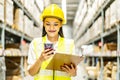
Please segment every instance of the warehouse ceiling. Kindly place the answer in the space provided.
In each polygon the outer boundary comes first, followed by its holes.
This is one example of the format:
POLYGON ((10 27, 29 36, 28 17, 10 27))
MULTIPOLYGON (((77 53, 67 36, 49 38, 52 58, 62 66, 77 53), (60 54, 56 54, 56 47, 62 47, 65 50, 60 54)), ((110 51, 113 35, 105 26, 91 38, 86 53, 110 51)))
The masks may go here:
MULTIPOLYGON (((73 21, 75 17, 75 16, 79 3, 80 0, 66 0, 67 12, 67 20, 70 21, 68 20, 73 21)), ((50 0, 50 3, 53 3, 58 4, 61 8, 62 1, 63 0, 50 0)))

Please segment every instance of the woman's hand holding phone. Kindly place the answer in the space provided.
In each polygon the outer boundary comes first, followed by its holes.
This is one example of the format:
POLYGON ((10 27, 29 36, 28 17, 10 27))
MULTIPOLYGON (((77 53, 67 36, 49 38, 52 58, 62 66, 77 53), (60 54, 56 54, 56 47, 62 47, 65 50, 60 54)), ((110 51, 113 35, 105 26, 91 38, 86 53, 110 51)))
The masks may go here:
POLYGON ((48 49, 47 49, 43 51, 40 57, 41 60, 44 61, 48 59, 53 55, 50 54, 54 53, 54 50, 48 49))
POLYGON ((44 61, 50 58, 53 54, 55 50, 53 48, 53 44, 44 44, 44 51, 41 53, 40 60, 44 61))

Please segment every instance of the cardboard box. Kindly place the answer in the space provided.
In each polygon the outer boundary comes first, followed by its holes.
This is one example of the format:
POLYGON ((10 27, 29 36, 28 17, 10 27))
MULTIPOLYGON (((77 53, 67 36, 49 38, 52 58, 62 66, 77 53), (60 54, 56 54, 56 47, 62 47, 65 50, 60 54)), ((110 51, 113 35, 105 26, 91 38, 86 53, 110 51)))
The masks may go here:
POLYGON ((97 67, 93 67, 89 66, 87 67, 86 68, 87 72, 90 78, 97 78, 98 74, 99 69, 98 71, 97 67))
POLYGON ((21 56, 21 51, 18 49, 13 48, 9 48, 5 50, 5 55, 8 56, 21 56))
POLYGON ((39 23, 40 21, 40 14, 41 14, 38 9, 36 5, 31 6, 33 7, 33 11, 32 15, 37 22, 39 23))
POLYGON ((111 8, 110 13, 111 18, 110 19, 110 26, 113 26, 117 21, 117 5, 115 0, 111 5, 110 8, 111 8))
POLYGON ((107 30, 111 28, 110 25, 110 17, 111 19, 110 12, 110 8, 108 8, 105 12, 105 30, 107 30))
POLYGON ((97 32, 99 36, 100 33, 102 33, 103 22, 102 17, 99 17, 97 21, 98 21, 97 24, 97 28, 96 32, 97 32), (97 30, 98 30, 99 31, 97 31, 97 30))
POLYGON ((5 5, 5 22, 10 25, 13 25, 13 7, 14 9, 13 5, 13 1, 11 0, 6 0, 5 5))
POLYGON ((120 4, 120 0, 116 0, 117 4, 117 9, 116 7, 117 13, 117 22, 120 22, 120 6, 119 8, 120 4))
POLYGON ((42 35, 42 29, 41 31, 40 27, 34 27, 32 33, 32 37, 35 38, 43 36, 42 35))
POLYGON ((99 46, 94 46, 94 53, 98 53, 102 51, 101 50, 99 46))
POLYGON ((26 44, 22 44, 21 51, 23 56, 27 56, 28 55, 29 45, 27 42, 26 44))
POLYGON ((30 0, 24 0, 24 5, 27 10, 31 13, 36 13, 34 12, 33 11, 34 0, 28 1, 30 0))
POLYGON ((99 6, 98 5, 98 1, 100 0, 95 0, 92 6, 93 10, 93 15, 95 15, 98 10, 99 6))
POLYGON ((8 76, 7 75, 6 80, 22 80, 22 77, 21 76, 17 76, 13 75, 15 76, 8 76))
POLYGON ((24 33, 29 36, 32 37, 33 25, 33 21, 30 20, 30 18, 29 20, 27 16, 24 16, 24 33))
POLYGON ((105 43, 104 46, 104 50, 105 52, 110 51, 116 51, 117 49, 117 44, 115 43, 105 43))
POLYGON ((4 4, 1 4, 0 2, 0 21, 3 21, 4 23, 4 4))
POLYGON ((116 78, 117 72, 117 66, 113 66, 112 71, 112 80, 117 80, 117 76, 116 78))
POLYGON ((29 20, 27 16, 25 14, 24 19, 24 33, 27 35, 28 24, 28 20, 29 20))
POLYGON ((15 8, 15 13, 14 26, 13 28, 21 32, 24 32, 23 22, 24 16, 24 14, 22 10, 17 8, 16 10, 15 8))

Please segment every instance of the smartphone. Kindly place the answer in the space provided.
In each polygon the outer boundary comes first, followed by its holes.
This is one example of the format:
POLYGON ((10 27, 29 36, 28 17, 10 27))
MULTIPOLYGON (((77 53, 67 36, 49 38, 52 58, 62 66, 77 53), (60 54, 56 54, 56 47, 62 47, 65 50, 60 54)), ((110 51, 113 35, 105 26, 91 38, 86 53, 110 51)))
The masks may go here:
POLYGON ((45 49, 49 49, 53 50, 53 44, 51 43, 44 43, 44 49, 47 50, 45 49))
MULTIPOLYGON (((53 44, 51 43, 44 43, 44 49, 47 50, 45 49, 50 49, 50 51, 53 50, 53 44)), ((52 54, 54 54, 53 52, 52 54)))

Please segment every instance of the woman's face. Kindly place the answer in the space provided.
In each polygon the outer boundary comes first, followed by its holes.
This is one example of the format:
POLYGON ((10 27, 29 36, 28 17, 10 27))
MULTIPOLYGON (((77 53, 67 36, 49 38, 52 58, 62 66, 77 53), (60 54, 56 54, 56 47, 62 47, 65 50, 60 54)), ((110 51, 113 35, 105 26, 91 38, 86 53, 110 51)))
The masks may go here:
POLYGON ((61 26, 62 28, 62 21, 60 21, 60 20, 56 18, 50 18, 52 17, 48 18, 45 18, 44 22, 44 26, 48 36, 50 37, 54 37, 58 36, 58 33, 60 29, 61 26))

